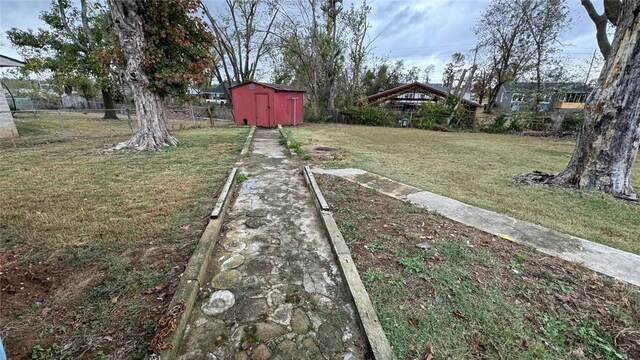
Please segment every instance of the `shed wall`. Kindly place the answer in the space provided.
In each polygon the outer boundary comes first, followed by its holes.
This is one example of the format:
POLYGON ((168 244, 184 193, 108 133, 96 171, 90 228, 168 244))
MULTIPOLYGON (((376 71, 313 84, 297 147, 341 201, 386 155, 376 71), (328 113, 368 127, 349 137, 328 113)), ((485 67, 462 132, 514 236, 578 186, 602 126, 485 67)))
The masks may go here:
POLYGON ((294 109, 293 98, 297 98, 295 106, 295 123, 300 125, 303 121, 304 111, 304 93, 293 91, 276 91, 272 88, 257 83, 248 83, 231 89, 232 93, 233 112, 234 122, 241 125, 245 123, 245 119, 247 125, 254 125, 264 127, 275 127, 278 125, 294 125, 294 109), (262 97, 257 102, 256 95, 266 94, 268 98, 268 102, 262 97), (266 102, 268 105, 268 109, 258 109, 259 105, 261 108, 266 102), (252 84, 254 85, 252 90, 251 88, 252 84), (268 115, 268 119, 264 118, 268 115))

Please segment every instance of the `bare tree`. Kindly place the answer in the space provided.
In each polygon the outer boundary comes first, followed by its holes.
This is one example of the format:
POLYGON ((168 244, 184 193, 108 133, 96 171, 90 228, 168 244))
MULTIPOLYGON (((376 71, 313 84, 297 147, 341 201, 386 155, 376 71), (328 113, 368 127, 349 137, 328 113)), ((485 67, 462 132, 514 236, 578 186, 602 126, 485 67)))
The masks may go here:
POLYGON ((498 92, 501 86, 508 82, 513 81, 527 69, 531 62, 533 51, 533 44, 526 30, 526 18, 522 12, 520 4, 525 0, 493 0, 489 6, 482 14, 474 30, 479 41, 478 45, 487 55, 491 68, 491 72, 494 79, 488 105, 484 111, 490 112, 495 105, 498 92))
POLYGON ((281 12, 282 16, 276 25, 277 29, 274 33, 278 40, 277 46, 280 51, 278 55, 274 56, 274 63, 283 69, 291 83, 299 85, 306 89, 308 102, 311 112, 315 115, 319 114, 322 88, 322 59, 320 55, 320 40, 318 20, 320 11, 320 0, 289 0, 280 5, 287 10, 281 12))
POLYGON ((343 9, 342 4, 343 0, 326 0, 321 7, 324 16, 325 24, 325 32, 320 34, 320 43, 321 49, 320 53, 322 60, 324 75, 326 79, 325 90, 325 95, 328 113, 333 113, 335 110, 335 101, 337 90, 337 83, 340 72, 344 62, 344 43, 339 36, 339 17, 343 9))
POLYGON ((232 99, 228 87, 235 82, 242 83, 255 80, 257 69, 262 59, 269 50, 273 26, 280 10, 269 2, 264 0, 250 0, 246 1, 232 0, 225 0, 223 11, 213 16, 208 7, 203 2, 200 6, 208 19, 216 41, 213 46, 214 60, 213 72, 217 80, 223 86, 226 97, 232 99))
POLYGON ((451 55, 451 61, 446 65, 442 76, 443 86, 450 92, 452 91, 455 81, 459 77, 459 73, 462 72, 465 65, 465 56, 461 53, 458 52, 451 55))
POLYGON ((358 9, 352 3, 349 10, 344 13, 344 21, 349 33, 349 37, 347 43, 347 59, 343 71, 343 79, 345 83, 345 102, 351 106, 354 101, 362 92, 360 88, 360 81, 366 59, 371 50, 371 45, 375 39, 368 39, 368 31, 370 27, 368 16, 371 11, 371 7, 364 0, 358 9))
MULTIPOLYGON (((640 142, 640 45, 640 0, 604 1, 606 17, 617 27, 609 53, 601 45, 601 50, 607 59, 595 88, 588 98, 585 108, 585 118, 577 141, 575 150, 566 168, 558 174, 535 173, 522 175, 518 178, 527 182, 547 183, 602 191, 623 199, 638 200, 630 182, 630 174, 637 155, 640 142)), ((602 45, 600 37, 597 42, 602 45)))
MULTIPOLYGON (((277 35, 280 54, 276 58, 280 69, 291 69, 290 74, 291 82, 306 87, 311 112, 316 115, 324 111, 331 113, 335 110, 338 91, 338 82, 342 79, 349 77, 344 75, 345 63, 345 55, 349 50, 349 41, 354 39, 349 32, 354 28, 348 24, 350 13, 344 11, 341 0, 291 0, 280 3, 283 15, 277 25, 277 35)), ((353 55, 357 63, 356 68, 362 68, 363 56, 357 53, 363 51, 368 47, 365 43, 367 22, 360 19, 355 26, 359 32, 356 36, 353 55)), ((363 9, 367 9, 366 4, 363 9)))
POLYGON ((564 0, 529 0, 519 3, 520 8, 525 20, 525 29, 534 47, 533 52, 534 57, 533 64, 533 70, 535 73, 535 79, 536 87, 534 97, 534 104, 533 109, 537 112, 539 103, 542 102, 544 70, 545 66, 553 62, 552 55, 558 51, 559 43, 558 39, 563 30, 567 29, 569 22, 568 16, 569 10, 564 0))

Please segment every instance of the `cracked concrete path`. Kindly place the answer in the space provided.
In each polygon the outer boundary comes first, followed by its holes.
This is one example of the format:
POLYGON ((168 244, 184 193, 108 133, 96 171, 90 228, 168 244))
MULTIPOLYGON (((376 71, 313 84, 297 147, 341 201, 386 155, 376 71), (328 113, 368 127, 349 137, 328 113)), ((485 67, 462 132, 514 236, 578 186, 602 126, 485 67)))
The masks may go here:
POLYGON ((366 341, 356 318, 354 305, 344 282, 301 172, 299 163, 285 155, 286 149, 278 144, 279 131, 260 129, 255 134, 252 154, 241 171, 250 175, 239 187, 237 196, 227 216, 221 237, 213 253, 209 271, 211 281, 201 289, 179 350, 179 359, 362 359, 369 358, 366 341))
POLYGON ((640 256, 553 230, 528 222, 469 205, 453 199, 426 191, 359 169, 352 168, 342 169, 329 169, 313 168, 314 173, 334 175, 375 190, 387 195, 403 201, 407 201, 413 204, 438 213, 450 219, 512 241, 532 246, 541 252, 569 261, 580 263, 587 268, 640 287, 640 256))

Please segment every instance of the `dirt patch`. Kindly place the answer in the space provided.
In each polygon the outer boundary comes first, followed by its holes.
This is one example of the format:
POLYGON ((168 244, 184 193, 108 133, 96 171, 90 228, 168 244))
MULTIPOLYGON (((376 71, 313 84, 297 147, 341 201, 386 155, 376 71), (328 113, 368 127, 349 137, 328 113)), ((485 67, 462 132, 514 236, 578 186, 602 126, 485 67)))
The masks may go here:
POLYGON ((37 303, 42 303, 49 295, 50 291, 60 285, 64 278, 68 275, 69 271, 61 263, 43 264, 43 263, 24 265, 20 260, 25 256, 26 250, 23 248, 14 248, 10 249, 0 249, 0 295, 2 298, 2 306, 0 309, 0 315, 4 318, 9 315, 17 313, 37 303))
POLYGON ((0 295, 2 302, 0 313, 1 333, 8 356, 12 359, 37 359, 78 358, 94 359, 101 354, 110 354, 116 358, 143 358, 147 351, 147 344, 155 332, 157 320, 162 316, 177 287, 178 276, 184 269, 188 256, 169 246, 152 246, 123 254, 121 263, 111 259, 102 263, 72 263, 62 255, 61 260, 29 264, 24 261, 28 254, 27 248, 0 249, 0 295), (65 264, 73 264, 73 271, 65 264))
POLYGON ((640 293, 638 289, 599 275, 574 264, 559 260, 436 215, 337 178, 319 174, 318 179, 344 236, 390 341, 398 358, 425 358, 432 351, 436 358, 490 358, 509 357, 515 353, 536 358, 640 358, 640 293))
POLYGON ((302 147, 303 151, 308 154, 313 158, 319 161, 340 161, 345 160, 348 156, 348 152, 344 150, 339 148, 331 147, 324 145, 307 145, 302 147))

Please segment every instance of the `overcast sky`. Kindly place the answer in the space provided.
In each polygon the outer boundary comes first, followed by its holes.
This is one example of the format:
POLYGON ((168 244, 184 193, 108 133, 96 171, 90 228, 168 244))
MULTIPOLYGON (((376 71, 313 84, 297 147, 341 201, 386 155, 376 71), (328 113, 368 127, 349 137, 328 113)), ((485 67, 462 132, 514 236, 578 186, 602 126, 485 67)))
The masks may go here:
MULTIPOLYGON (((475 43, 475 38, 472 29, 479 15, 489 4, 491 0, 367 0, 373 10, 370 16, 372 36, 378 36, 374 43, 376 56, 386 56, 393 60, 402 59, 407 67, 417 66, 423 68, 431 64, 435 66, 433 77, 435 81, 439 81, 445 64, 450 60, 451 54, 457 52, 468 53, 475 43)), ((15 57, 19 57, 17 52, 6 38, 6 31, 14 27, 25 29, 42 27, 39 13, 49 7, 51 0, 0 0, 0 54, 15 57)), ((564 55, 576 64, 588 63, 596 47, 595 27, 580 4, 580 0, 567 0, 571 11, 572 25, 563 35, 564 55)), ((600 10, 602 5, 596 0, 596 7, 600 10)), ((221 0, 205 0, 206 4, 221 0)), ((353 1, 346 0, 345 8, 353 1)))

